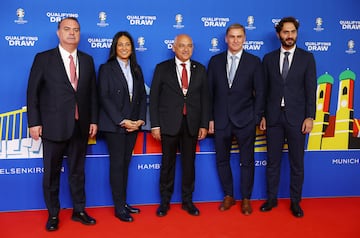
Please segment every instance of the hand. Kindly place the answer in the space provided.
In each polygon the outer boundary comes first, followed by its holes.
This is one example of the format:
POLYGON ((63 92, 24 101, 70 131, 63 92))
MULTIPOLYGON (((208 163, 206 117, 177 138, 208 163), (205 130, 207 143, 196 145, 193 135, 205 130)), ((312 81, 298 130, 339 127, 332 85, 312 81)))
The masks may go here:
POLYGON ((161 135, 160 128, 153 128, 152 130, 151 128, 151 133, 154 139, 158 141, 161 141, 161 135))
POLYGON ((38 140, 42 135, 42 126, 33 126, 35 127, 30 127, 29 129, 31 138, 35 140, 38 140))
POLYGON ((210 121, 209 124, 209 128, 208 133, 210 134, 214 134, 215 130, 214 132, 214 121, 210 121))
POLYGON ((205 128, 200 128, 198 134, 198 140, 201 140, 205 138, 207 134, 207 129, 205 128))
POLYGON ((259 125, 259 129, 263 131, 266 130, 266 121, 265 117, 262 117, 262 118, 259 125))
POLYGON ((120 125, 121 127, 125 128, 127 132, 132 132, 140 129, 138 128, 143 124, 139 124, 141 123, 139 122, 143 120, 134 121, 127 119, 125 119, 125 121, 124 119, 120 125))
POLYGON ((98 124, 90 124, 89 132, 89 136, 90 138, 94 138, 97 133, 98 128, 97 125, 98 124))
POLYGON ((303 123, 302 126, 302 132, 303 134, 307 134, 310 133, 313 127, 313 119, 311 118, 306 118, 303 123))

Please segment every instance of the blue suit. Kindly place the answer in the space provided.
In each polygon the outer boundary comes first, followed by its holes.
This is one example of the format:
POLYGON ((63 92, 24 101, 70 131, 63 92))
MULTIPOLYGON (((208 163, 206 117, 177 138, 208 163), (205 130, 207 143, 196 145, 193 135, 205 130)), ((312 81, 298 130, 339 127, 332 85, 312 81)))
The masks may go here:
POLYGON ((99 129, 105 137, 110 156, 110 181, 114 205, 116 214, 120 214, 126 203, 126 194, 128 179, 128 169, 138 133, 138 131, 128 132, 119 124, 126 119, 134 121, 141 120, 146 121, 146 95, 142 71, 139 65, 131 65, 131 72, 133 80, 133 87, 132 98, 130 98, 130 94, 125 76, 117 60, 114 59, 100 66, 98 81, 99 99, 100 103, 99 118, 99 129))
POLYGON ((208 66, 208 81, 210 86, 211 104, 211 118, 214 122, 215 132, 215 137, 216 159, 219 176, 225 195, 233 196, 233 180, 230 165, 230 153, 233 135, 236 137, 240 150, 241 172, 241 194, 243 198, 250 199, 252 191, 254 179, 254 144, 256 133, 256 125, 260 120, 264 111, 264 88, 263 75, 261 61, 258 57, 244 51, 243 50, 231 88, 229 86, 227 72, 227 52, 223 52, 211 58, 208 66))
POLYGON ((267 191, 269 199, 276 199, 278 192, 278 186, 280 178, 280 168, 283 144, 286 138, 289 149, 289 157, 291 173, 290 178, 290 197, 293 202, 300 202, 304 177, 304 156, 305 134, 301 133, 303 121, 307 118, 314 118, 315 114, 316 92, 316 67, 314 58, 312 54, 296 47, 287 77, 283 79, 280 73, 280 68, 279 64, 280 58, 280 49, 276 50, 265 55, 263 61, 264 70, 267 87, 266 109, 265 113, 267 128, 267 145, 268 153, 267 176, 267 191), (285 107, 281 107, 281 101, 283 97, 285 102, 285 107))

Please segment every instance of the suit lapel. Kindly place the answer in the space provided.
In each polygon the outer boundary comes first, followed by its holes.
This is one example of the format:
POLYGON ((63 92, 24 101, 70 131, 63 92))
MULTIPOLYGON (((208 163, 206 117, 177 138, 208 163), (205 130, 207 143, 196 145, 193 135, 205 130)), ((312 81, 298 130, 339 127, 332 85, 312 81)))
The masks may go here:
POLYGON ((58 67, 62 69, 59 71, 61 71, 63 76, 60 78, 63 78, 64 79, 66 84, 73 90, 74 90, 71 84, 70 80, 66 71, 65 64, 65 62, 63 62, 62 57, 60 53, 60 51, 58 47, 54 49, 54 55, 58 63, 58 67))
POLYGON ((238 82, 238 72, 239 72, 242 65, 243 65, 244 59, 246 57, 245 55, 246 53, 244 49, 241 56, 242 57, 240 57, 238 65, 234 76, 234 79, 233 86, 237 80, 238 82))
POLYGON ((275 55, 274 53, 274 58, 273 62, 274 64, 273 68, 276 69, 277 72, 276 72, 280 81, 283 83, 284 81, 281 74, 280 67, 280 55, 281 53, 280 48, 276 53, 275 55))
POLYGON ((196 80, 197 70, 197 65, 195 64, 191 61, 190 62, 190 80, 188 90, 189 91, 191 90, 192 86, 195 82, 194 81, 196 80))
MULTIPOLYGON (((169 78, 168 76, 169 83, 175 90, 177 92, 182 95, 183 95, 183 93, 179 83, 178 78, 177 66, 175 60, 175 58, 173 58, 173 59, 169 61, 169 68, 168 66, 169 72, 169 78)), ((179 72, 180 74, 182 73, 180 72, 179 72)), ((181 75, 180 76, 181 78, 181 75)))
POLYGON ((114 71, 116 78, 119 78, 119 80, 117 80, 121 85, 124 89, 128 96, 130 95, 128 88, 127 82, 124 73, 122 71, 121 67, 117 61, 118 60, 114 60, 113 62, 112 60, 112 67, 114 71))

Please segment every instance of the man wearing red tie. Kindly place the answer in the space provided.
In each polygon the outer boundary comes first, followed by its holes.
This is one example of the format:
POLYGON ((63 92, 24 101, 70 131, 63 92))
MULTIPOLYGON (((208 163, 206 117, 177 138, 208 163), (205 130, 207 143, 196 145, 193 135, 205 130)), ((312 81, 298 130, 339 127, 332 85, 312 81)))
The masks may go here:
POLYGON ((162 162, 160 174, 160 192, 161 202, 156 214, 161 217, 166 215, 170 207, 170 202, 174 187, 176 154, 179 148, 181 154, 182 172, 182 208, 190 214, 195 216, 199 215, 199 211, 192 202, 192 194, 194 190, 195 170, 194 164, 197 141, 206 138, 209 119, 209 110, 208 87, 206 79, 206 71, 204 66, 196 61, 190 60, 193 50, 193 43, 191 37, 185 34, 181 34, 176 37, 173 45, 173 49, 176 57, 163 62, 157 65, 153 77, 150 94, 150 115, 152 136, 157 140, 161 141, 162 147, 162 162))
POLYGON ((54 231, 58 229, 60 208, 59 193, 60 176, 63 158, 66 155, 69 172, 69 182, 73 208, 72 220, 91 226, 97 222, 85 212, 85 192, 84 187, 85 183, 84 166, 88 137, 94 137, 97 132, 98 109, 95 72, 93 58, 77 49, 80 38, 80 27, 77 18, 69 17, 59 22, 57 33, 59 40, 59 44, 56 48, 36 54, 30 73, 27 91, 27 107, 28 123, 31 137, 35 140, 42 138, 43 148, 43 161, 44 165, 43 186, 44 198, 49 215, 46 225, 46 231, 54 231))

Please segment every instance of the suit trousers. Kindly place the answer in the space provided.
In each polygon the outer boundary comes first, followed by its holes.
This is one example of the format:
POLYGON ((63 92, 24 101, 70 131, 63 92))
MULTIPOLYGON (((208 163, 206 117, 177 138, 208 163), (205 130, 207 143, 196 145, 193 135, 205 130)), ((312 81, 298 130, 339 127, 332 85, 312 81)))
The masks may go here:
POLYGON ((110 183, 112 192, 112 196, 116 212, 119 213, 126 203, 126 195, 128 180, 128 170, 136 140, 138 132, 120 133, 104 132, 104 134, 107 144, 109 152, 110 166, 110 183))
POLYGON ((256 131, 256 126, 254 122, 250 122, 247 126, 240 128, 236 127, 230 122, 224 129, 218 130, 216 128, 215 135, 216 163, 219 177, 225 195, 234 196, 233 181, 232 171, 230 163, 230 157, 233 138, 235 137, 239 147, 240 161, 240 188, 242 199, 250 199, 252 193, 254 181, 254 146, 256 131))
POLYGON ((50 216, 58 216, 60 208, 59 193, 60 177, 63 159, 66 154, 68 159, 66 159, 69 171, 68 179, 74 212, 80 212, 85 210, 85 177, 84 172, 85 158, 88 139, 81 134, 78 122, 76 122, 73 134, 69 140, 59 142, 50 140, 45 138, 42 139, 43 147, 43 162, 44 166, 43 187, 44 199, 50 216))
POLYGON ((178 149, 179 149, 181 155, 182 177, 182 202, 192 202, 192 194, 194 190, 195 172, 195 162, 196 152, 197 136, 192 136, 190 135, 185 115, 182 120, 182 124, 180 129, 178 133, 174 136, 170 135, 161 134, 162 150, 162 157, 160 175, 160 194, 162 203, 169 203, 174 190, 175 170, 176 161, 176 157, 178 149))
POLYGON ((278 192, 278 188, 280 179, 281 161, 283 150, 285 139, 288 145, 288 155, 290 167, 290 197, 293 202, 300 202, 301 199, 302 189, 304 178, 304 156, 305 136, 301 131, 302 125, 293 126, 288 123, 285 112, 283 111, 277 124, 267 126, 266 137, 267 135, 267 152, 268 156, 267 165, 267 192, 269 200, 277 198, 278 192))

